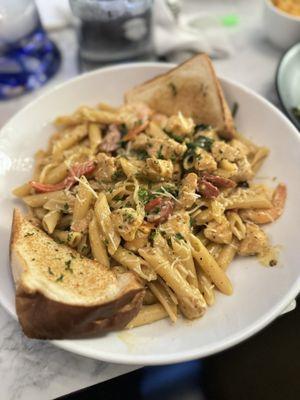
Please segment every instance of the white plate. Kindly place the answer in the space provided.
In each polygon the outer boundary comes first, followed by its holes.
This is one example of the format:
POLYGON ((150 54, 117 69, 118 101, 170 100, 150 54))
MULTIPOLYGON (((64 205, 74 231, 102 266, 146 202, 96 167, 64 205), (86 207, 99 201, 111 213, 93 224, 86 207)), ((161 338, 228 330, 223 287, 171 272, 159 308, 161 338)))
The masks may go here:
MULTIPOLYGON (((234 293, 230 298, 218 293, 215 305, 209 309, 204 317, 193 322, 180 321, 174 326, 167 320, 126 332, 111 333, 103 337, 93 339, 53 341, 55 345, 75 353, 106 361, 127 364, 161 364, 183 361, 205 356, 222 350, 238 343, 260 330, 280 314, 299 292, 300 282, 299 256, 300 196, 300 140, 296 130, 283 114, 261 97, 244 87, 226 79, 221 79, 222 84, 229 102, 237 101, 240 105, 237 117, 237 127, 245 134, 259 144, 268 146, 271 150, 271 154, 258 176, 267 178, 267 183, 274 186, 277 181, 271 181, 273 177, 288 184, 288 198, 284 214, 278 221, 266 228, 273 242, 282 246, 280 261, 279 265, 273 268, 262 267, 255 258, 238 258, 229 269, 228 273, 234 287, 234 293)), ((1 131, 0 140, 0 247, 1 261, 0 302, 15 318, 14 291, 9 266, 8 250, 12 209, 20 203, 9 194, 12 188, 22 183, 31 177, 32 169, 32 156, 37 149, 45 147, 49 136, 53 129, 50 122, 58 115, 71 112, 82 104, 95 104, 100 101, 116 104, 122 103, 122 94, 129 88, 169 69, 170 65, 155 63, 142 63, 107 68, 80 76, 58 87, 30 104, 10 120, 1 131)))

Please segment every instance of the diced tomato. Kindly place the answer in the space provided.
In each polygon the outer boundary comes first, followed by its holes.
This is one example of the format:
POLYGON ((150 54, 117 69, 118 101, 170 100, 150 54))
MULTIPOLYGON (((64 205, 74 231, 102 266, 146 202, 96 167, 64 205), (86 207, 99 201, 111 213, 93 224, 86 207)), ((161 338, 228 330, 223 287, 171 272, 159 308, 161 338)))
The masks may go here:
POLYGON ((215 175, 205 173, 202 177, 205 181, 207 181, 220 188, 232 188, 236 186, 236 184, 233 180, 215 175))
POLYGON ((160 206, 163 200, 162 197, 158 197, 156 198, 155 198, 149 201, 145 206, 145 211, 148 212, 149 212, 156 207, 160 206))
POLYGON ((149 123, 149 121, 146 121, 141 124, 133 128, 124 136, 122 140, 125 141, 129 141, 133 139, 140 133, 146 129, 149 123))
POLYGON ((147 215, 147 221, 152 223, 157 224, 165 222, 172 213, 174 208, 174 204, 173 200, 160 197, 159 197, 152 200, 146 204, 145 209, 146 212, 149 212, 149 215, 147 215), (151 211, 156 209, 157 208, 158 208, 157 212, 151 214, 151 211))
POLYGON ((205 197, 209 199, 217 198, 220 193, 219 189, 211 183, 203 179, 201 179, 198 188, 200 193, 205 197))

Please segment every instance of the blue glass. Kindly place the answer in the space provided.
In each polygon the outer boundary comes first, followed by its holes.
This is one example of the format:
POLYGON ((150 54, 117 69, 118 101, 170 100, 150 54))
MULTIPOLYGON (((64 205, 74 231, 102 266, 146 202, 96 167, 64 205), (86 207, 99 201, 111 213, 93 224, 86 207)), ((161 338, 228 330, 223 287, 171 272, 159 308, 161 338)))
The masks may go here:
POLYGON ((49 80, 57 71, 60 65, 61 59, 60 54, 56 46, 48 37, 41 25, 38 15, 35 15, 35 24, 27 34, 15 41, 3 40, 0 36, 0 100, 9 99, 35 89, 39 87, 49 80))

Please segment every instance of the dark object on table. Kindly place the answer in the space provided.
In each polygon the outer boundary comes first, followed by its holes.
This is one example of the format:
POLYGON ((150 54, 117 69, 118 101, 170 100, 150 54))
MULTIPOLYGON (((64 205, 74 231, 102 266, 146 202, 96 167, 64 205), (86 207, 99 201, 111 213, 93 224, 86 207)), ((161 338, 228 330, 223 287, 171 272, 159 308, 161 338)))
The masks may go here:
POLYGON ((127 61, 138 60, 140 61, 150 59, 153 50, 152 41, 152 0, 132 0, 128 2, 117 0, 111 0, 110 2, 103 0, 70 0, 71 7, 75 15, 81 20, 78 29, 79 53, 79 58, 81 69, 91 69, 102 65, 127 61))
POLYGON ((299 111, 300 103, 300 43, 297 43, 286 51, 281 59, 277 69, 276 78, 276 86, 279 99, 286 114, 296 127, 300 130, 300 109, 299 111))
POLYGON ((46 83, 57 71, 60 65, 61 59, 60 54, 56 46, 48 37, 41 24, 37 10, 33 1, 19 2, 16 8, 16 2, 12 3, 6 2, 2 6, 2 14, 0 40, 0 100, 9 99, 35 89, 46 83), (22 15, 22 21, 20 25, 20 15, 22 15))

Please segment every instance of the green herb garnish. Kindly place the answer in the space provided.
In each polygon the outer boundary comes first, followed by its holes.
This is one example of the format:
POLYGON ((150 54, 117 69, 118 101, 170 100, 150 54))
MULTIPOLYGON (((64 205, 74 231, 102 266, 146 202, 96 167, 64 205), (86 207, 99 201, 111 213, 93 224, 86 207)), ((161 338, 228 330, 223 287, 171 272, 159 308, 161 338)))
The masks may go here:
POLYGON ((213 145, 214 140, 208 137, 204 136, 199 136, 195 141, 188 143, 186 143, 186 144, 188 148, 187 152, 190 151, 194 152, 197 147, 201 148, 207 151, 211 151, 212 143, 213 145))
POLYGON ((163 146, 161 143, 159 150, 158 150, 156 155, 158 159, 164 159, 164 157, 162 153, 163 146))
POLYGON ((150 196, 149 192, 146 188, 140 187, 138 191, 138 197, 140 201, 142 204, 146 204, 149 200, 149 196, 150 196))
POLYGON ((48 272, 50 275, 54 275, 54 274, 51 268, 49 266, 48 268, 48 272))
POLYGON ((73 272, 73 268, 72 270, 71 265, 72 260, 71 259, 65 262, 66 267, 65 268, 66 271, 73 272))
POLYGON ((69 204, 68 203, 64 203, 63 208, 63 209, 66 213, 69 209, 69 204))
POLYGON ((184 142, 184 138, 178 135, 171 132, 169 132, 165 130, 164 132, 172 139, 179 143, 183 143, 184 142))
POLYGON ((24 237, 29 237, 34 235, 36 233, 31 232, 33 233, 29 233, 29 232, 25 234, 24 237))
POLYGON ((56 280, 56 282, 62 282, 64 278, 64 276, 62 273, 56 280))
POLYGON ((172 82, 171 81, 168 85, 170 88, 172 92, 173 97, 177 96, 177 89, 174 83, 172 82))
POLYGON ((176 239, 179 240, 184 240, 184 238, 182 234, 180 233, 176 233, 175 236, 176 239))
POLYGON ((157 234, 157 230, 156 229, 152 229, 149 235, 149 241, 151 246, 153 247, 155 238, 157 234))

